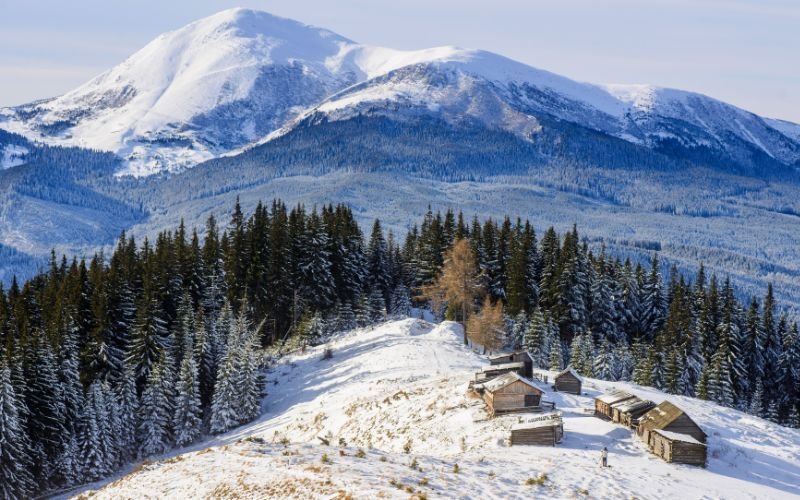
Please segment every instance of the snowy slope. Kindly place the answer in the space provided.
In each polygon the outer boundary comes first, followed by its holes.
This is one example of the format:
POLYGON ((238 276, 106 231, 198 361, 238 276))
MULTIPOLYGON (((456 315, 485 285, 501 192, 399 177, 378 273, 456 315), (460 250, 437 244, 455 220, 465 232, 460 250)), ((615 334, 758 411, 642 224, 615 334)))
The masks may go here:
POLYGON ((10 168, 21 165, 25 163, 25 157, 29 152, 27 148, 17 145, 6 145, 0 148, 0 170, 4 170, 10 168))
POLYGON ((116 152, 127 160, 124 174, 145 175, 165 170, 178 170, 282 134, 310 115, 341 120, 367 111, 398 116, 427 113, 452 121, 471 119, 530 138, 539 130, 542 113, 649 147, 659 147, 666 140, 674 140, 686 148, 709 147, 739 161, 757 152, 788 166, 800 161, 800 140, 797 125, 766 119, 699 94, 644 85, 598 85, 582 83, 484 51, 445 47, 408 51, 362 45, 331 32, 257 11, 232 8, 162 35, 121 64, 63 96, 0 111, 0 127, 39 140, 116 152))
POLYGON ((344 497, 347 493, 356 498, 408 498, 410 493, 424 493, 430 497, 495 498, 580 498, 587 495, 592 498, 800 498, 800 433, 713 404, 687 398, 669 398, 688 412, 709 434, 709 460, 707 469, 668 464, 651 455, 626 428, 594 418, 586 411, 601 388, 621 387, 659 402, 667 396, 657 391, 628 384, 585 381, 586 397, 547 392, 544 399, 555 401, 565 420, 565 439, 557 447, 507 446, 508 430, 518 419, 511 415, 487 421, 481 401, 467 395, 467 380, 487 361, 463 346, 460 325, 445 322, 437 326, 420 320, 408 319, 350 333, 330 343, 334 358, 321 360, 322 347, 288 357, 268 374, 268 391, 261 420, 200 445, 137 467, 134 473, 107 484, 93 485, 97 498, 144 497, 189 498, 229 496, 299 498, 344 497), (607 445, 611 469, 598 469, 599 450, 607 445), (532 484, 527 480, 541 478, 541 484, 532 484))

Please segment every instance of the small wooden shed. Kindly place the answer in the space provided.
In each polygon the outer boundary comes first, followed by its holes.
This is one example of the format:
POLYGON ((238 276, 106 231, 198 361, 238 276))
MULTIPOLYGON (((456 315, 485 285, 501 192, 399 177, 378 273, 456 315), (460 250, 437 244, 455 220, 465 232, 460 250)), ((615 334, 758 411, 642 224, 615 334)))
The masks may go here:
POLYGON ((693 465, 705 466, 707 457, 707 445, 699 441, 690 435, 657 429, 651 432, 651 444, 650 448, 652 452, 669 463, 677 463, 693 465))
POLYGON ((611 420, 613 417, 612 405, 635 398, 636 396, 621 390, 616 390, 604 394, 595 398, 595 416, 611 420))
POLYGON ((532 378, 533 370, 533 359, 528 351, 516 351, 516 352, 494 355, 488 358, 491 365, 501 365, 511 363, 523 363, 524 367, 521 375, 528 378, 532 378))
POLYGON ((524 375, 524 362, 512 362, 508 363, 491 365, 482 369, 475 374, 475 381, 476 383, 490 380, 507 373, 515 373, 520 375, 524 375))
POLYGON ((652 436, 655 430, 667 431, 690 436, 701 443, 705 443, 707 438, 705 432, 682 410, 668 401, 664 401, 649 411, 640 418, 637 434, 652 450, 652 436))
POLYGON ((510 442, 512 446, 519 445, 539 445, 554 446, 561 441, 564 433, 563 426, 563 422, 559 414, 548 414, 516 424, 511 429, 510 442))
POLYGON ((626 401, 612 405, 612 421, 619 423, 631 428, 637 427, 639 422, 639 418, 650 410, 655 407, 655 403, 649 400, 644 400, 637 397, 626 401))
POLYGON ((580 395, 582 387, 582 379, 572 367, 570 366, 555 376, 555 381, 554 386, 556 391, 580 395))
POLYGON ((493 416, 499 413, 505 413, 535 411, 540 411, 541 398, 544 393, 530 381, 513 372, 508 372, 482 384, 476 385, 476 389, 482 389, 483 398, 486 403, 490 415, 493 416))

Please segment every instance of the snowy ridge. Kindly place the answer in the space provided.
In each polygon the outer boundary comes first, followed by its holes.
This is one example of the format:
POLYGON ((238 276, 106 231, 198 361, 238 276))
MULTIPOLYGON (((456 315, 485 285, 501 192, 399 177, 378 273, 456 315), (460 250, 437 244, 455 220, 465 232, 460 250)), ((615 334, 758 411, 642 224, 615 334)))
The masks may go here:
POLYGON ((516 415, 487 420, 481 400, 467 396, 467 384, 474 372, 487 364, 486 360, 463 346, 460 325, 447 322, 437 325, 410 318, 350 333, 329 342, 334 358, 322 361, 323 346, 289 356, 268 373, 268 391, 261 420, 197 446, 140 467, 136 472, 107 484, 93 485, 99 498, 179 495, 184 498, 239 495, 303 498, 351 494, 356 498, 370 497, 407 498, 411 492, 440 497, 524 498, 528 497, 573 498, 588 494, 593 498, 791 498, 800 496, 800 433, 739 412, 690 398, 669 396, 655 390, 630 384, 584 380, 585 397, 552 392, 550 387, 538 384, 564 417, 564 441, 556 447, 506 446, 510 428, 520 420, 516 415), (658 402, 668 398, 683 409, 709 434, 708 468, 667 464, 649 453, 627 428, 591 416, 592 396, 615 387, 658 402), (610 469, 598 469, 599 449, 608 448, 610 469))
POLYGON ((427 113, 455 122, 464 117, 529 138, 540 130, 540 114, 552 115, 637 144, 656 148, 665 140, 675 140, 687 147, 707 146, 736 158, 749 153, 750 146, 788 166, 800 161, 800 125, 766 119, 699 94, 645 85, 597 85, 578 82, 489 52, 448 46, 411 51, 361 45, 332 32, 261 12, 239 8, 227 10, 160 36, 119 65, 61 97, 0 110, 0 127, 37 140, 115 152, 128 161, 121 174, 146 175, 164 170, 175 171, 282 136, 308 117, 343 119, 369 111, 402 118, 427 113))

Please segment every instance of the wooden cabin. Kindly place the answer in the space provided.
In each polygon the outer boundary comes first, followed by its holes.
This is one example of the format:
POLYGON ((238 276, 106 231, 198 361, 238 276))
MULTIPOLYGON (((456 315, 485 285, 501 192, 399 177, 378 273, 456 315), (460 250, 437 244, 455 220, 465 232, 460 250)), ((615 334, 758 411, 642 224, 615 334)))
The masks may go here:
POLYGON ((611 420, 613 417, 612 405, 635 398, 635 396, 629 393, 620 390, 616 390, 604 394, 596 398, 595 399, 595 416, 611 420))
POLYGON ((554 383, 554 387, 556 391, 569 393, 579 395, 581 394, 582 384, 582 379, 572 367, 568 367, 566 369, 555 376, 554 383))
POLYGON ((563 422, 560 415, 553 413, 525 421, 512 426, 511 431, 510 442, 512 446, 519 445, 539 445, 554 446, 561 441, 564 433, 563 422))
POLYGON ((524 372, 524 362, 513 362, 511 363, 498 364, 487 366, 475 374, 475 383, 485 382, 507 373, 515 373, 522 376, 524 372))
POLYGON ((642 440, 652 449, 653 433, 657 430, 686 435, 690 436, 701 443, 706 443, 707 436, 703 430, 682 410, 668 401, 664 401, 646 413, 640 418, 637 433, 642 440))
POLYGON ((630 428, 638 427, 640 417, 656 406, 655 403, 649 400, 644 400, 637 397, 623 402, 612 405, 612 420, 617 423, 624 425, 630 428))
POLYGON ((488 358, 491 365, 500 365, 512 363, 523 363, 524 368, 521 375, 528 378, 532 378, 533 372, 533 359, 527 351, 517 351, 512 353, 493 355, 488 358))
POLYGON ((651 444, 650 448, 652 452, 669 463, 677 463, 702 466, 705 466, 707 457, 707 445, 689 435, 657 429, 651 432, 651 444))
POLYGON ((508 372, 484 383, 476 385, 475 389, 482 389, 482 396, 487 405, 488 411, 491 416, 501 413, 506 413, 536 411, 541 411, 541 399, 543 392, 530 381, 513 372, 508 372))

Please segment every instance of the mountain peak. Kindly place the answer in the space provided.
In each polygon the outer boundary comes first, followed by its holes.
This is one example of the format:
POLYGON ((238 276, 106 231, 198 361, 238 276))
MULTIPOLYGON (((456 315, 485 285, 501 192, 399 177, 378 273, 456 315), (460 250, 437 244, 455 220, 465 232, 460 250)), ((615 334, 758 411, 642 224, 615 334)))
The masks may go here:
POLYGON ((214 33, 229 32, 240 38, 251 38, 263 36, 294 42, 299 42, 298 37, 314 37, 352 43, 353 42, 328 30, 305 24, 295 20, 278 16, 265 11, 237 7, 218 12, 207 17, 194 22, 176 31, 193 30, 210 34, 214 33))

